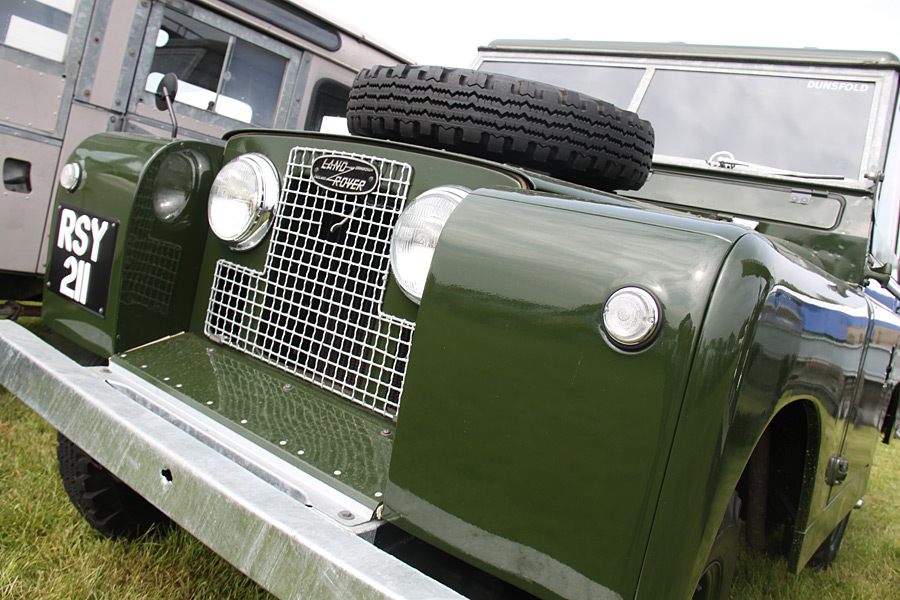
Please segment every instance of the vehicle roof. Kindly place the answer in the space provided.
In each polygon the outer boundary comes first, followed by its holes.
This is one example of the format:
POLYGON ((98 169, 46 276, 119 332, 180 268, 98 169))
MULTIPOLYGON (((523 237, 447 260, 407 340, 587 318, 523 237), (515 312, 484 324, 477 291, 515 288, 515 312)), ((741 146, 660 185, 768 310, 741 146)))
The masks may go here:
POLYGON ((367 44, 399 60, 408 64, 415 64, 416 61, 399 51, 381 42, 374 40, 367 34, 361 30, 340 18, 333 15, 319 5, 315 5, 307 0, 280 0, 287 4, 291 4, 317 17, 342 31, 342 32, 362 41, 367 44))
POLYGON ((664 43, 617 42, 562 40, 517 40, 501 39, 479 48, 479 51, 504 51, 560 53, 572 53, 625 56, 752 62, 826 65, 888 68, 900 71, 900 58, 889 52, 842 50, 827 50, 808 48, 776 48, 686 44, 678 42, 664 43))

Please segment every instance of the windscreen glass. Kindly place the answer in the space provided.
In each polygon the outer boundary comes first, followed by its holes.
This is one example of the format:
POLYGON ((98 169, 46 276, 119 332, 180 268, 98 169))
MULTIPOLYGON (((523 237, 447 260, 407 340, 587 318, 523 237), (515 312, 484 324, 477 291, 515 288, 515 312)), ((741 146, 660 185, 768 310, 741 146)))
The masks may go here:
POLYGON ((706 160, 717 152, 728 151, 739 161, 799 172, 840 176, 853 179, 859 177, 875 89, 874 82, 766 75, 757 75, 660 69, 656 71, 638 110, 640 116, 652 122, 656 133, 656 155, 706 160))
POLYGON ((638 115, 652 122, 656 135, 655 160, 665 163, 666 157, 704 161, 719 153, 729 153, 735 162, 770 167, 773 173, 787 172, 857 179, 865 169, 863 160, 876 91, 876 81, 831 78, 826 74, 816 77, 772 73, 758 74, 664 68, 655 65, 613 66, 502 61, 484 61, 480 69, 539 81, 585 93, 626 109, 636 103, 638 115), (639 88, 646 73, 651 75, 645 91, 639 88))
POLYGON ((644 73, 644 68, 624 67, 611 67, 587 65, 512 62, 485 62, 479 70, 505 74, 519 78, 530 79, 581 92, 613 104, 620 108, 628 108, 644 73))

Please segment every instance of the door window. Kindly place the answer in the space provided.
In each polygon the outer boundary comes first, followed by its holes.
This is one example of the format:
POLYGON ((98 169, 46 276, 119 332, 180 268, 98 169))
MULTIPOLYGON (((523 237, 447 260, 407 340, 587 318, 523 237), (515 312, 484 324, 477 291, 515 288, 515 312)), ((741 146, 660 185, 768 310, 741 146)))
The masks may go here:
POLYGON ((155 92, 164 74, 172 71, 180 78, 176 101, 205 111, 209 111, 241 122, 269 128, 274 123, 288 60, 284 57, 182 14, 166 9, 157 38, 149 75, 145 85, 146 91, 155 92))
POLYGON ((70 25, 77 0, 21 0, 14 2, 8 1, 0 2, 0 41, 3 45, 58 62, 63 62, 67 47, 70 25))

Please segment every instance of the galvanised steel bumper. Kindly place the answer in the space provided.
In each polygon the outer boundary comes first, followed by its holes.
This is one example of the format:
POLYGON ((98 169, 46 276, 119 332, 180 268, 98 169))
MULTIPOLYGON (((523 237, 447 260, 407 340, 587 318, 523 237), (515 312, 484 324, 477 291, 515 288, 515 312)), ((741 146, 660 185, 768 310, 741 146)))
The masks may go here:
POLYGON ((370 541, 379 522, 370 517, 372 510, 249 443, 221 424, 201 414, 120 367, 83 368, 26 329, 6 320, 0 322, 0 382, 80 447, 213 550, 280 598, 388 598, 419 599, 462 598, 458 594, 375 547, 370 541))

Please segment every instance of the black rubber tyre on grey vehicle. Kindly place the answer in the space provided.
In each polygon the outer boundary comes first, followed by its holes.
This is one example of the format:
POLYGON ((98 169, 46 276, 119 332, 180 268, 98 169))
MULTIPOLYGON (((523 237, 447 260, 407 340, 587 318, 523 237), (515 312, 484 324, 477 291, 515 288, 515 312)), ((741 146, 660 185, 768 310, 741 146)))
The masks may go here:
POLYGON ((62 434, 58 433, 58 443, 57 454, 59 469, 64 488, 75 507, 94 529, 105 536, 112 538, 134 539, 152 531, 165 532, 171 524, 169 518, 96 461, 62 434))
POLYGON ((438 148, 545 172, 559 178, 604 190, 631 190, 640 188, 649 176, 654 144, 654 133, 650 123, 609 103, 572 91, 546 84, 504 75, 466 69, 401 65, 364 69, 358 74, 351 89, 348 106, 348 128, 353 134, 438 148))

